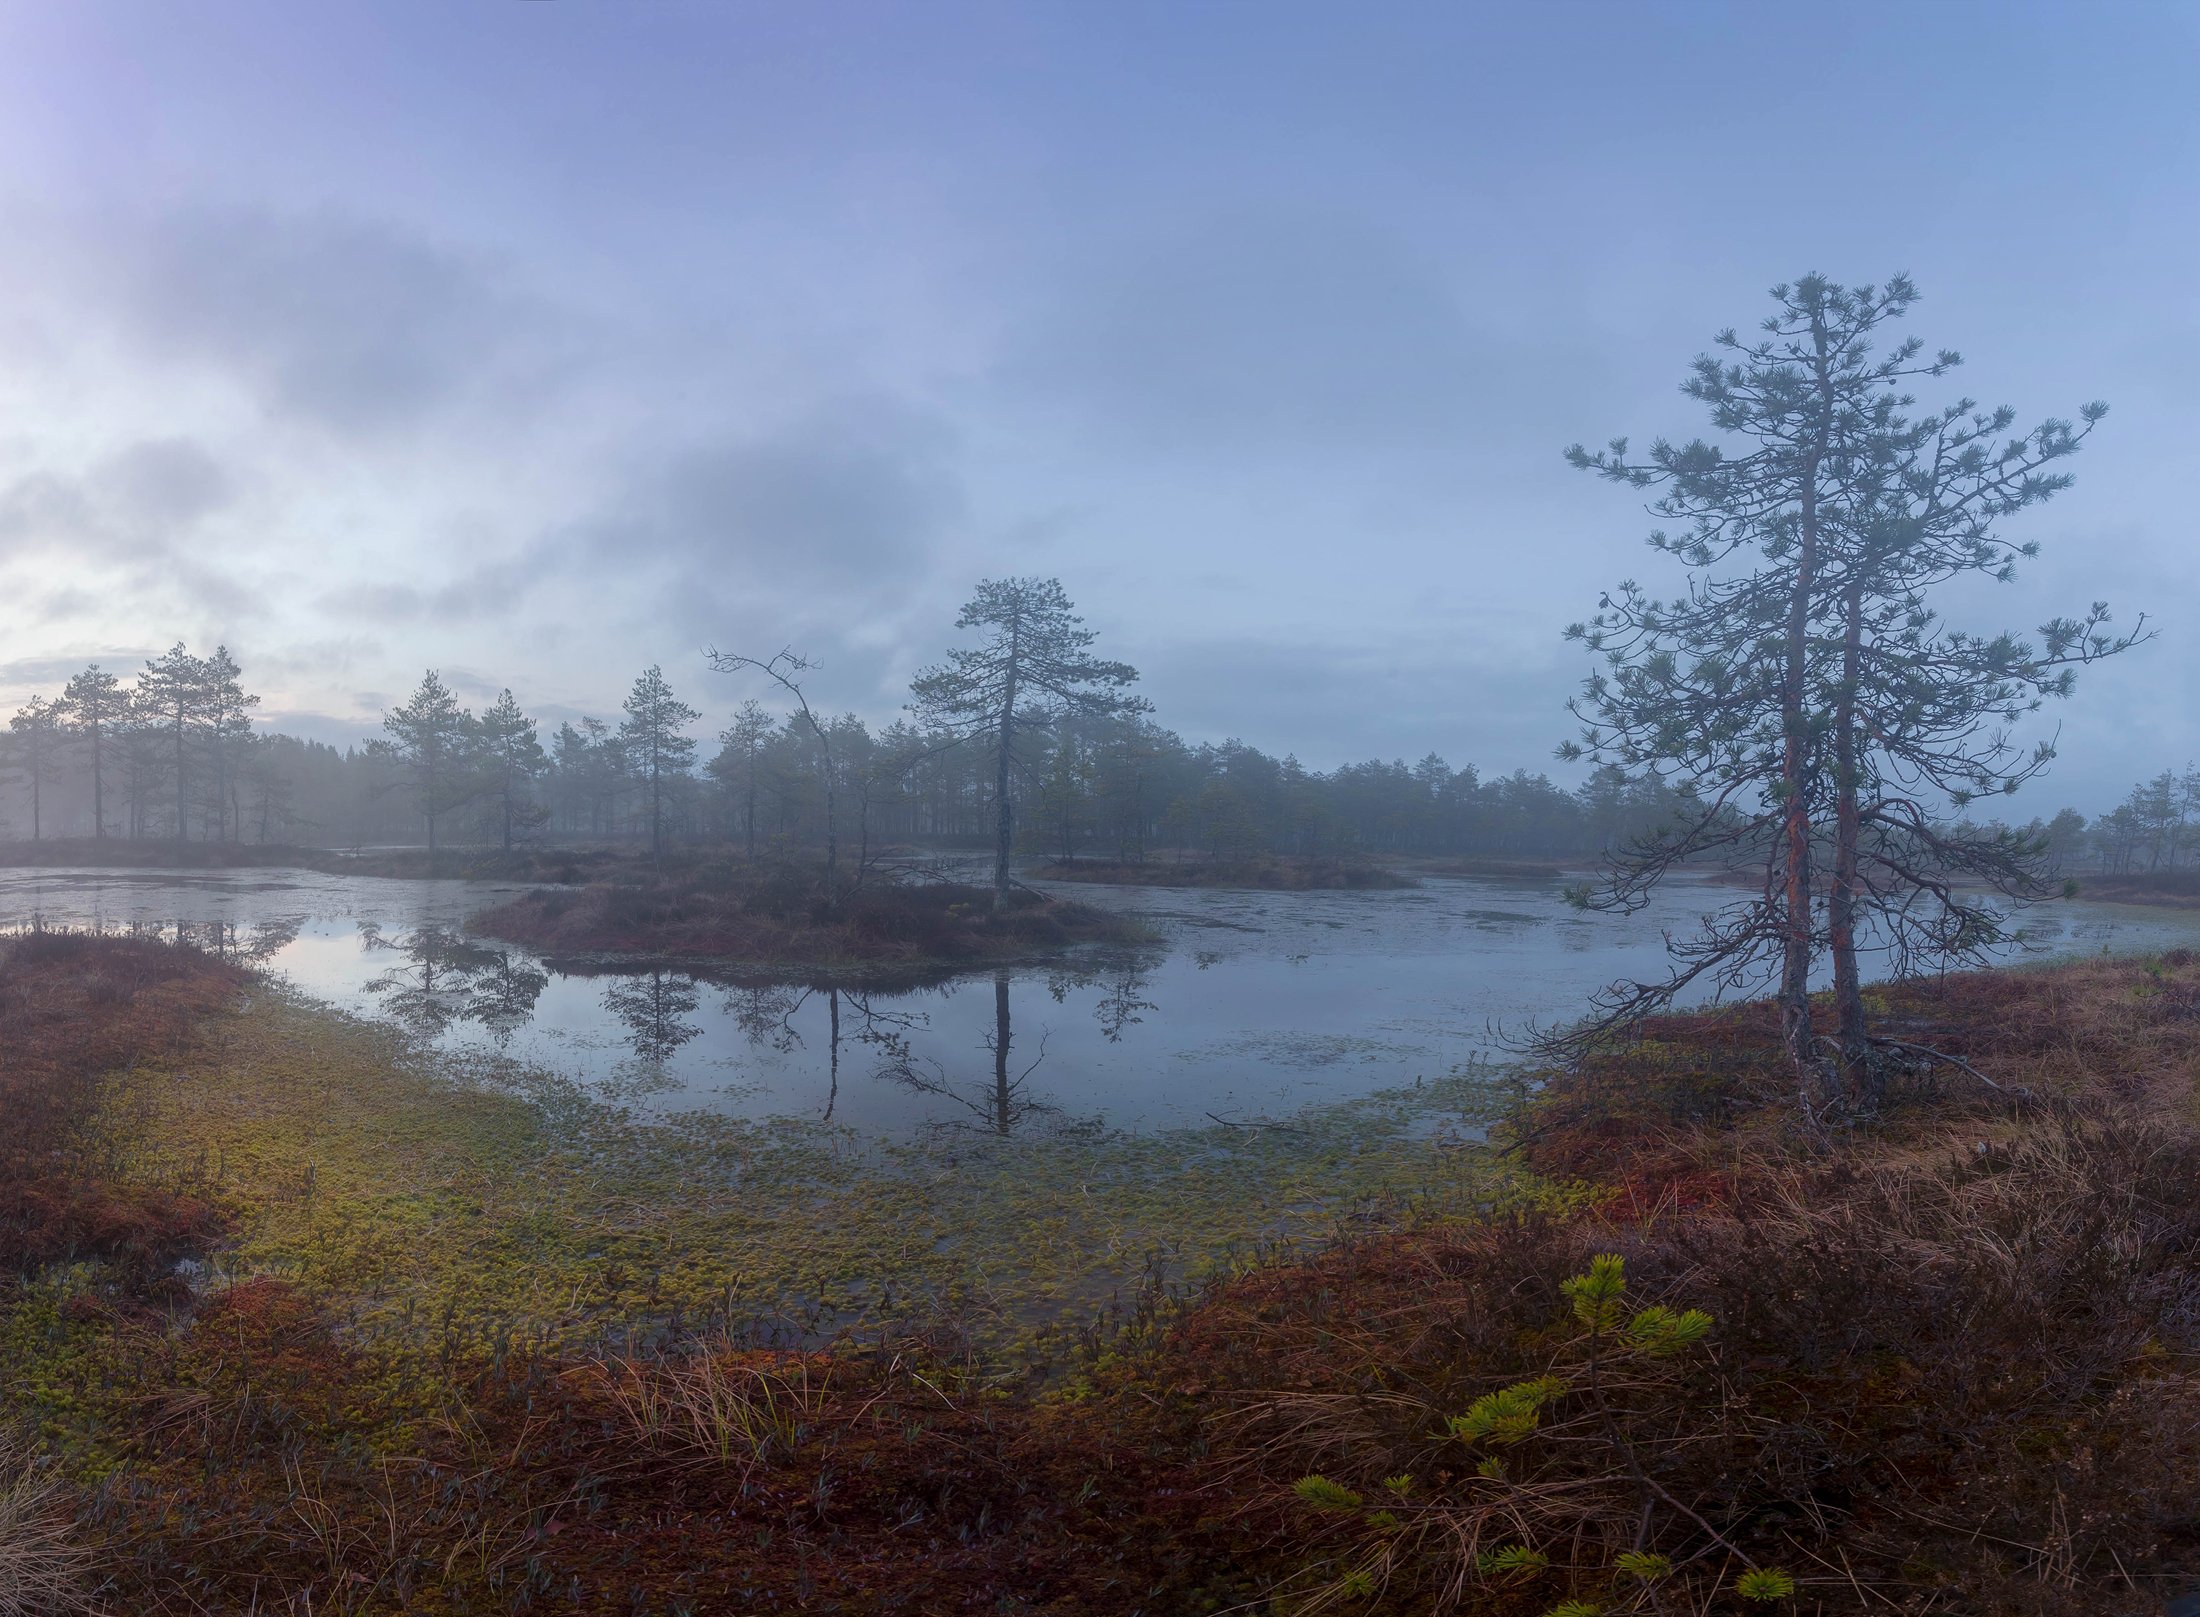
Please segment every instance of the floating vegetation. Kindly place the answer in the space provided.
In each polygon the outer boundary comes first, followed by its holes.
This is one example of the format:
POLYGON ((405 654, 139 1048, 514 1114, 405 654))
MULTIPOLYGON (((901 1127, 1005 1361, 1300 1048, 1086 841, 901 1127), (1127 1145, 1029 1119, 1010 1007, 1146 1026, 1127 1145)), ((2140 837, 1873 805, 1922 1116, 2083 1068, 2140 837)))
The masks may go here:
POLYGON ((189 1180, 230 1212, 234 1231, 213 1283, 270 1275, 343 1300, 354 1333, 472 1337, 471 1348, 502 1332, 563 1346, 662 1339, 706 1329, 799 1345, 885 1328, 948 1326, 979 1349, 1026 1358, 1058 1345, 1146 1285, 1190 1282, 1373 1223, 1468 1212, 1518 1192, 1511 1174, 1482 1153, 1439 1149, 1431 1122, 1469 1133, 1494 1099, 1484 1078, 1452 1079, 1296 1114, 1287 1129, 1215 1127, 1147 1134, 1069 1128, 1004 1140, 977 1129, 888 1142, 820 1122, 640 1114, 566 1080, 492 1055, 440 1058, 390 1031, 269 988, 220 1026, 214 1059, 180 1071, 140 1069, 127 1080, 144 1178, 189 1180))

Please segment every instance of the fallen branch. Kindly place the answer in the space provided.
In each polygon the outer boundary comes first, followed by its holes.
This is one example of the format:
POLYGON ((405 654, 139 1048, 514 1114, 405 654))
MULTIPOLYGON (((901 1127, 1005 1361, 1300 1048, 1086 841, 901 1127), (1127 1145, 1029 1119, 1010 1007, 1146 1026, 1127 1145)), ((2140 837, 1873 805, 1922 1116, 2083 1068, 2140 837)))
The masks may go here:
POLYGON ((1896 1050, 1958 1069, 1993 1091, 2021 1100, 2030 1101, 2036 1098, 2032 1090, 2023 1086, 2006 1086, 1988 1077, 1966 1061, 1942 1051, 1902 1040, 1876 1035, 1869 1041, 1874 1047, 1896 1050))

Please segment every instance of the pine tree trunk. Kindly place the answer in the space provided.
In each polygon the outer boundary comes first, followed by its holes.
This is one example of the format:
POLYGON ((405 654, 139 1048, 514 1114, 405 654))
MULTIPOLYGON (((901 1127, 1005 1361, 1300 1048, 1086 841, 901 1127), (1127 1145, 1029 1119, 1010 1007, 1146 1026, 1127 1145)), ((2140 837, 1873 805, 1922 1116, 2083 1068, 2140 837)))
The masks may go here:
POLYGON ((1842 681, 1835 717, 1837 790, 1835 859, 1829 902, 1829 939, 1834 971, 1834 994, 1842 1081, 1849 1096, 1869 1109, 1880 1099, 1871 1061, 1856 945, 1856 926, 1861 826, 1855 705, 1861 672, 1861 606, 1862 578, 1852 582, 1845 599, 1842 681))
POLYGON ((1013 835, 1013 809, 1010 796, 1011 755, 1016 685, 1013 669, 1008 679, 1007 690, 1000 717, 996 773, 996 853, 994 883, 996 908, 1004 906, 1010 889, 1010 863, 1013 835))
POLYGON ((1833 398, 1827 333, 1822 319, 1814 317, 1815 371, 1823 402, 1813 443, 1805 458, 1798 489, 1800 508, 1799 540, 1790 605, 1782 697, 1783 749, 1781 786, 1785 794, 1782 837, 1784 863, 1781 984, 1778 997, 1784 1046, 1795 1070, 1803 1103, 1815 1115, 1831 1101, 1826 1066, 1817 1059, 1809 1005, 1809 971, 1813 954, 1810 793, 1812 762, 1806 710, 1809 668, 1808 628, 1819 563, 1820 529, 1816 478, 1831 435, 1833 398))

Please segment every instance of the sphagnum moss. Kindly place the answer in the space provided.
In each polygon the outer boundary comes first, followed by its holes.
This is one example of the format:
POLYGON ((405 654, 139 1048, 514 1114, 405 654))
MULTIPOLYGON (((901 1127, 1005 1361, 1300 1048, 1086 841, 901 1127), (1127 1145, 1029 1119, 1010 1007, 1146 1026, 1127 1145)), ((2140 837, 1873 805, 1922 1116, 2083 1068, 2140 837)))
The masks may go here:
POLYGON ((144 1171, 192 1183, 232 1211, 234 1236, 216 1260, 227 1275, 285 1277, 328 1300, 355 1334, 467 1353, 515 1340, 562 1348, 711 1326, 804 1338, 947 1321, 988 1357, 1023 1360, 1154 1275, 1191 1282, 1258 1255, 1319 1242, 1373 1210, 1463 1214, 1538 1189, 1482 1150, 1438 1148, 1427 1135, 1431 1119, 1481 1099, 1471 1084, 1376 1097, 1309 1113, 1286 1128, 1053 1137, 1007 1143, 963 1136, 884 1143, 825 1126, 694 1115, 660 1120, 594 1101, 566 1081, 512 1067, 458 1069, 376 1027, 264 988, 223 1024, 208 1056, 185 1069, 133 1072, 123 1086, 144 1171))

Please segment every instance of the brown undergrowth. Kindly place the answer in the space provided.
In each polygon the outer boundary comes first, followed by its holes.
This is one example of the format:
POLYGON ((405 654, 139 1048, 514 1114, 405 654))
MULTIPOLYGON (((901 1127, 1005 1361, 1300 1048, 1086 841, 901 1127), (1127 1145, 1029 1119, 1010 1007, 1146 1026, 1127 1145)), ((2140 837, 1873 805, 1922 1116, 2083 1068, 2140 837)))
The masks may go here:
POLYGON ((1588 1176, 1613 1188, 1597 1215, 1488 1221, 1390 1236, 1223 1288, 1186 1318, 1166 1354, 1197 1371, 1250 1524, 1264 1511, 1306 1543, 1286 1590, 1303 1609, 1541 1614, 1744 1611, 2145 1614, 2200 1580, 2200 1145, 2194 1129, 2194 1074, 2200 1061, 2200 970, 2184 954, 1972 975, 1880 992, 1879 1025, 1906 1044, 1960 1058, 1962 1067, 1912 1052, 1885 1114, 1830 1142, 1799 1136, 1769 1013, 1761 1006, 1661 1019, 1639 1041, 1555 1078, 1521 1118, 1517 1147, 1547 1173, 1588 1176), (1690 1309, 1707 1317, 1671 1341, 1690 1309))
POLYGON ((193 1046, 202 1018, 233 996, 245 979, 238 967, 145 940, 33 932, 0 942, 0 1278, 75 1259, 119 1259, 142 1281, 204 1243, 219 1228, 215 1210, 198 1198, 130 1180, 116 1168, 110 1135, 99 1126, 103 1079, 120 1068, 183 1057, 193 1046))
MULTIPOLYGON (((915 1339, 795 1355, 714 1338, 576 1356, 456 1329, 404 1361, 347 1334, 332 1300, 275 1277, 244 1279, 155 1307, 120 1307, 79 1262, 48 1265, 77 1288, 44 1327, 78 1343, 76 1375, 32 1388, 52 1431, 75 1444, 75 1542, 108 1609, 142 1612, 981 1612, 1133 1617, 1232 1609, 1543 1617, 1544 1613, 2153 1614, 2200 1569, 2200 1147, 2194 1131, 2200 964, 2179 955, 1964 977, 1879 994, 1880 1025, 1976 1070, 1917 1060, 1893 1087, 1887 1113, 1828 1143, 1795 1133, 1768 1019, 1755 1008, 1668 1019, 1527 1101, 1512 1145, 1552 1177, 1607 1186, 1592 1211, 1530 1210, 1402 1228, 1240 1274, 1174 1306, 1148 1308, 1045 1389, 915 1339)), ((86 1023, 167 992, 154 979, 128 999, 81 998, 86 1023)), ((88 979, 113 969, 97 949, 74 961, 88 979)))
POLYGON ((728 862, 689 870, 664 880, 638 883, 597 882, 574 891, 535 891, 471 917, 468 929, 556 956, 610 954, 724 962, 733 966, 827 967, 851 964, 922 969, 1027 959, 1085 943, 1133 945, 1146 941, 1146 933, 1120 915, 1019 889, 998 909, 990 890, 961 884, 879 878, 828 897, 814 869, 728 862))

